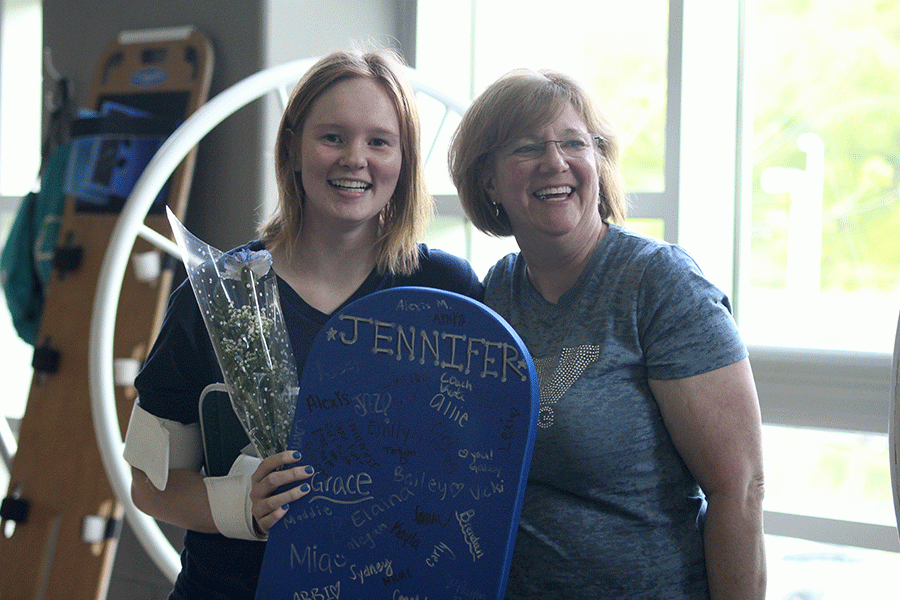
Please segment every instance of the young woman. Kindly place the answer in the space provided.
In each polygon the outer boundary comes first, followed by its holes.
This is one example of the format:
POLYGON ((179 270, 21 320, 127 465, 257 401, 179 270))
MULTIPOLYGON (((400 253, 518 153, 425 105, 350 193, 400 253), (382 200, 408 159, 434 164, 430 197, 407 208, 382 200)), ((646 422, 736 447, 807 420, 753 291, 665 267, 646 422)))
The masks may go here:
MULTIPOLYGON (((338 52, 319 61, 296 86, 281 121, 276 143, 276 173, 280 195, 275 215, 261 228, 261 239, 240 248, 270 251, 279 286, 280 299, 298 369, 301 374, 312 341, 333 312, 348 303, 378 290, 407 285, 435 287, 479 298, 481 286, 467 262, 418 243, 432 212, 432 201, 425 187, 419 148, 419 121, 413 92, 404 77, 402 63, 394 53, 384 51, 371 53, 338 52)), ((205 386, 223 379, 189 283, 174 291, 161 332, 136 383, 139 395, 126 440, 126 455, 133 468, 132 496, 136 505, 151 516, 187 529, 180 573, 170 599, 253 598, 269 529, 285 514, 288 503, 306 494, 310 487, 301 485, 279 494, 278 487, 312 477, 315 466, 302 464, 299 453, 284 452, 264 459, 239 455, 227 476, 211 477, 202 471, 202 450, 199 432, 198 399, 205 386)))
POLYGON ((492 235, 514 235, 521 251, 499 260, 485 279, 485 302, 507 319, 521 336, 535 360, 541 388, 539 426, 507 591, 507 598, 625 599, 632 598, 763 600, 765 584, 762 514, 763 481, 760 412, 747 354, 731 316, 727 297, 704 278, 696 264, 680 248, 644 237, 615 224, 624 220, 626 207, 615 133, 576 81, 558 73, 521 70, 510 73, 487 88, 466 113, 451 144, 450 169, 464 207, 476 227, 492 235))

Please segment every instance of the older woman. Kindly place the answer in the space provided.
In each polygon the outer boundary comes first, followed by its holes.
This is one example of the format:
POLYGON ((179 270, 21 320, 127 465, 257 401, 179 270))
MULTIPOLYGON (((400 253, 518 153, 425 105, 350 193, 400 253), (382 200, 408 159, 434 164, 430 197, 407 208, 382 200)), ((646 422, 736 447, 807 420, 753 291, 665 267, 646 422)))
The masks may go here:
MULTIPOLYGON (((247 244, 244 249, 270 251, 279 286, 280 300, 298 370, 301 374, 312 342, 331 314, 344 305, 378 290, 407 285, 436 287, 478 298, 482 286, 466 261, 417 243, 432 213, 432 201, 425 188, 419 148, 419 123, 414 96, 397 55, 385 51, 372 53, 338 52, 323 58, 307 72, 295 88, 284 113, 276 141, 276 168, 280 194, 276 213, 262 229, 261 239, 247 244)), ((203 470, 197 399, 206 386, 223 379, 189 283, 174 291, 161 332, 135 384, 140 395, 129 426, 125 452, 133 470, 132 496, 136 506, 154 517, 186 528, 181 571, 169 599, 224 598, 254 598, 268 531, 286 512, 288 503, 308 493, 309 485, 299 485, 278 493, 280 486, 308 479, 314 474, 314 466, 302 464, 300 453, 284 452, 263 459, 249 456, 215 457, 235 464, 226 475, 203 470)))
POLYGON ((760 411, 747 353, 733 322, 727 297, 704 278, 696 264, 680 248, 641 236, 620 226, 626 211, 615 133, 577 82, 557 72, 518 70, 491 84, 466 112, 450 148, 450 171, 466 212, 478 229, 496 236, 514 235, 521 251, 501 259, 485 278, 485 302, 506 318, 519 333, 535 359, 541 387, 539 428, 506 595, 510 598, 679 598, 763 599, 765 572, 762 520, 763 474, 760 443, 760 411))

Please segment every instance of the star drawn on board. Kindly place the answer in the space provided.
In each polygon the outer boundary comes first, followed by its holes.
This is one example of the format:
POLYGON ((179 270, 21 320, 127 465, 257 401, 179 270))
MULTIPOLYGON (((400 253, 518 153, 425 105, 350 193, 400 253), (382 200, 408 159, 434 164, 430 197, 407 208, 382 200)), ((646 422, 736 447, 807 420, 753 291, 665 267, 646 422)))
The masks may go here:
POLYGON ((332 327, 327 332, 326 331, 327 341, 333 341, 337 333, 337 331, 332 327))

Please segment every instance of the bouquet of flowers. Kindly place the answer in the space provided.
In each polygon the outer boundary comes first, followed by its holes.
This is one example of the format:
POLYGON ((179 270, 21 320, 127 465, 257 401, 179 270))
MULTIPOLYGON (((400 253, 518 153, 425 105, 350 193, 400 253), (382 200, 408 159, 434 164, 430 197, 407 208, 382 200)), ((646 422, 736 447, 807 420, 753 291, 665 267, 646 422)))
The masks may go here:
POLYGON ((280 305, 275 273, 271 269, 272 259, 267 250, 223 253, 193 236, 167 207, 168 217, 228 389, 232 406, 261 458, 286 450, 292 423, 298 386, 298 376, 280 305))

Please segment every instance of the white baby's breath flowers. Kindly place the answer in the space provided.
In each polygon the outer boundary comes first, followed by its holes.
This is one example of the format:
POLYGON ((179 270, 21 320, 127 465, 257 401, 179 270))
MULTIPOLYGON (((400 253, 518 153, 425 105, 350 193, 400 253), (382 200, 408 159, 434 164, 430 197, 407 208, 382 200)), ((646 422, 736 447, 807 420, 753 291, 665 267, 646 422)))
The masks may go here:
POLYGON ((233 408, 259 455, 265 457, 286 449, 292 424, 298 384, 297 370, 280 307, 276 274, 271 270, 272 258, 268 251, 244 249, 225 254, 191 235, 170 212, 169 216, 185 265, 230 396, 233 408))

